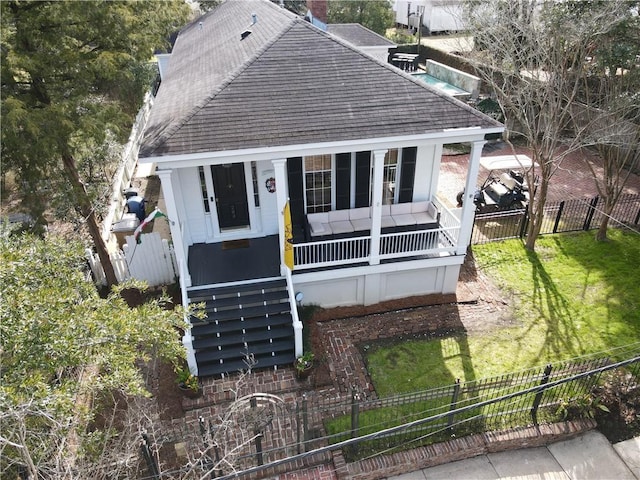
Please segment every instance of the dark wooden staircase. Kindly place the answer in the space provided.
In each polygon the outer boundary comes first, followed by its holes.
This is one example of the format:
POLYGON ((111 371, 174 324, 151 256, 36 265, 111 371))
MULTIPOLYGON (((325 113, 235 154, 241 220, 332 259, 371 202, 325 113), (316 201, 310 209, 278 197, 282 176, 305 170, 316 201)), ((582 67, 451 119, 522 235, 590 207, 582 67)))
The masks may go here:
POLYGON ((292 364, 295 358, 294 334, 290 304, 286 284, 286 279, 281 279, 223 287, 188 291, 190 304, 204 302, 207 315, 206 319, 191 318, 192 327, 191 332, 199 377, 228 374, 247 369, 247 356, 251 355, 255 362, 252 369, 259 369, 292 364))

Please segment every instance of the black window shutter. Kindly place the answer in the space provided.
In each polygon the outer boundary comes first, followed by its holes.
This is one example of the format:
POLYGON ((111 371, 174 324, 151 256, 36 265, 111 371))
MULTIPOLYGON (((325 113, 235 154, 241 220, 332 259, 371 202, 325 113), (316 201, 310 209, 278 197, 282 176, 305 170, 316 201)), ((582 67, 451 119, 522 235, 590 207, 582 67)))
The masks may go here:
POLYGON ((371 151, 365 151, 363 152, 356 152, 356 163, 355 196, 355 206, 356 208, 369 206, 370 203, 369 198, 370 193, 371 171, 370 161, 371 159, 371 151))
POLYGON ((287 158, 287 171, 291 218, 294 225, 304 225, 305 219, 303 189, 303 180, 302 157, 287 158))
POLYGON ((413 201, 413 193, 417 147, 408 147, 402 149, 401 166, 401 172, 399 196, 399 203, 405 203, 413 201))
POLYGON ((336 209, 350 209, 351 170, 351 153, 341 153, 336 155, 336 209))

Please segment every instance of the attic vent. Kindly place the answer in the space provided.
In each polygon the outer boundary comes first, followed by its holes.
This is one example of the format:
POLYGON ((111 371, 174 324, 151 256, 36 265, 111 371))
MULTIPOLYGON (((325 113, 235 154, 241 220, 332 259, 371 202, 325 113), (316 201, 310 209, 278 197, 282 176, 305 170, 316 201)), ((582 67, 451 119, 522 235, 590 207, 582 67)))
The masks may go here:
POLYGON ((241 33, 241 40, 243 40, 247 37, 252 33, 251 30, 246 30, 241 33))

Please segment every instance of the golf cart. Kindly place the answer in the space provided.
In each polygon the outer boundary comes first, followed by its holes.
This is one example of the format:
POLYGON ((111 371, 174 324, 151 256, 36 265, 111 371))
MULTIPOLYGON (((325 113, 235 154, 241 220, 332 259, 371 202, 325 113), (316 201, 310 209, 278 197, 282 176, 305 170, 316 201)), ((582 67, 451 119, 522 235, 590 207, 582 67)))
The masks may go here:
MULTIPOLYGON (((525 178, 525 171, 532 167, 533 161, 527 155, 503 155, 505 156, 486 157, 480 158, 480 165, 490 172, 483 185, 474 193, 474 202, 479 213, 483 213, 514 209, 521 209, 526 207, 529 199, 529 193, 525 178)), ((458 208, 462 206, 464 191, 457 193, 458 208)))

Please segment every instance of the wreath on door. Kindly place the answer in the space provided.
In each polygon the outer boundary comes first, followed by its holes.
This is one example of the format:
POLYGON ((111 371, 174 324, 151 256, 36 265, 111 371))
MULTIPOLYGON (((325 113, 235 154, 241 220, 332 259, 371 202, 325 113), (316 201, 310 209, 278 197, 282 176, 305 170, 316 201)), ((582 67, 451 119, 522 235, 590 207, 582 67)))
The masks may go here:
POLYGON ((265 186, 268 192, 273 194, 276 190, 276 181, 274 177, 269 177, 265 182, 265 186))

